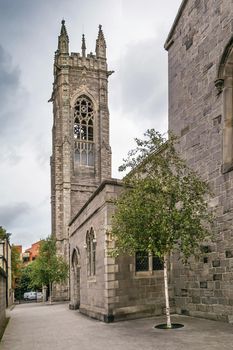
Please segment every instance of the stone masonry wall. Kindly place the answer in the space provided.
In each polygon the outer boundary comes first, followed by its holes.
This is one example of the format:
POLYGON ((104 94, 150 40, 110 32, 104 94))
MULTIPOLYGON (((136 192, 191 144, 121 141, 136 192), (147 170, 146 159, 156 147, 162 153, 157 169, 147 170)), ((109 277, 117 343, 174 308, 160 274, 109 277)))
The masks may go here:
POLYGON ((208 181, 214 195, 210 202, 210 206, 215 210, 216 216, 215 223, 213 227, 214 241, 204 245, 202 254, 197 261, 191 259, 190 266, 184 266, 175 259, 174 264, 174 271, 175 297, 178 312, 195 316, 232 321, 233 307, 233 180, 233 171, 222 174, 223 154, 222 146, 223 142, 224 112, 223 92, 219 94, 215 86, 219 64, 225 48, 233 34, 233 2, 222 0, 197 0, 195 1, 188 1, 169 41, 166 45, 169 59, 169 129, 180 137, 180 152, 190 166, 198 172, 202 178, 208 181))
MULTIPOLYGON (((115 260, 115 269, 116 271, 114 277, 116 285, 114 289, 112 289, 112 299, 111 306, 115 320, 123 320, 131 318, 165 314, 165 310, 164 287, 163 270, 157 271, 135 272, 135 259, 132 257, 121 257, 115 260)), ((169 291, 171 311, 174 311, 173 291, 171 287, 169 291)))
MULTIPOLYGON (((106 46, 104 36, 100 25, 96 47, 96 54, 86 54, 85 40, 83 36, 82 49, 82 54, 76 53, 69 53, 69 40, 64 20, 62 21, 61 32, 58 39, 58 48, 55 53, 54 70, 54 79, 53 90, 51 100, 53 103, 53 149, 51 159, 51 195, 52 217, 52 234, 56 237, 58 254, 62 255, 68 263, 69 259, 68 226, 70 221, 77 213, 100 184, 103 180, 111 177, 111 149, 109 143, 109 122, 108 99, 108 78, 109 74, 107 65, 106 54, 106 46), (93 144, 91 140, 77 140, 74 136, 74 114, 75 104, 78 98, 84 95, 92 102, 94 114, 93 121, 93 144), (82 165, 75 162, 75 150, 80 145, 85 143, 85 147, 93 147, 94 166, 82 165)), ((55 286, 54 291, 54 299, 65 299, 69 298, 69 285, 67 280, 64 287, 55 286)))
MULTIPOLYGON (((108 259, 106 256, 106 233, 108 229, 107 216, 107 207, 110 193, 111 200, 118 192, 121 187, 117 182, 113 185, 110 181, 100 186, 100 190, 97 190, 91 198, 72 221, 69 228, 70 238, 70 256, 72 256, 72 252, 77 248, 79 252, 80 263, 80 311, 88 315, 102 320, 106 320, 108 316, 108 299, 106 294, 108 281, 108 277, 106 273, 106 267, 108 264, 108 259), (95 276, 88 276, 86 238, 87 232, 93 227, 96 239, 96 272, 95 276)), ((73 291, 71 289, 71 300, 73 291)))
MULTIPOLYGON (((153 315, 161 315, 164 311, 164 300, 163 271, 157 271, 135 272, 135 259, 132 257, 125 257, 113 258, 108 255, 108 250, 114 246, 114 242, 111 237, 111 219, 114 212, 114 205, 112 200, 116 198, 122 190, 121 183, 115 180, 110 180, 101 185, 78 215, 73 220, 70 226, 70 254, 71 258, 74 250, 78 248, 80 261, 80 311, 92 317, 108 322, 129 318, 153 315), (96 277, 87 277, 87 253, 85 244, 87 231, 92 227, 96 236, 96 277)), ((174 311, 173 292, 172 286, 170 286, 170 292, 172 311, 174 311)))
POLYGON ((0 269, 0 328, 4 325, 6 316, 5 309, 6 311, 6 278, 5 274, 1 268, 0 269))

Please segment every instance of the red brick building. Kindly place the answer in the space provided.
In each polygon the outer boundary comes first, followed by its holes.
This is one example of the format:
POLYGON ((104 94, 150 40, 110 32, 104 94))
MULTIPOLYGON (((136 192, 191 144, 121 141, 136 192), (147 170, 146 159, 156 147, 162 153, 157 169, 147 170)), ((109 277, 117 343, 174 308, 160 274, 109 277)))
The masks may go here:
POLYGON ((27 263, 26 264, 36 259, 39 254, 39 250, 41 241, 39 241, 34 243, 33 243, 30 248, 26 249, 24 253, 23 254, 23 263, 27 263))

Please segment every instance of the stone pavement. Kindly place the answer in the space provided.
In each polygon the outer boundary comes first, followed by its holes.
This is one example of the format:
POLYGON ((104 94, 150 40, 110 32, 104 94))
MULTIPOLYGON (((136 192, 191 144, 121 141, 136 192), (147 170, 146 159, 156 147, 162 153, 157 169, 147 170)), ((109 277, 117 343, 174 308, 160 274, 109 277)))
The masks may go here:
POLYGON ((28 304, 17 305, 10 313, 11 318, 0 345, 0 350, 110 350, 137 350, 135 349, 151 350, 221 350, 233 348, 233 325, 225 323, 182 316, 173 316, 172 321, 178 323, 183 323, 186 327, 172 330, 163 330, 155 329, 154 325, 164 322, 164 318, 159 317, 142 319, 106 324, 86 317, 82 315, 77 311, 70 311, 67 304, 59 304, 47 305, 32 303, 28 304))

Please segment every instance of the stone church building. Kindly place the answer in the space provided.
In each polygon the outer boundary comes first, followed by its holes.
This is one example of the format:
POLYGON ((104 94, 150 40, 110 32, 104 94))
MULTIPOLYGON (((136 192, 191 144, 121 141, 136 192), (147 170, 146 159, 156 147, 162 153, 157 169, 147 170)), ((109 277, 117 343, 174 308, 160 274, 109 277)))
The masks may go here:
POLYGON ((177 312, 194 316, 199 316, 233 322, 233 20, 233 2, 226 0, 183 0, 176 18, 164 46, 168 52, 169 72, 169 129, 180 137, 180 153, 187 161, 190 167, 196 170, 210 185, 213 195, 209 205, 215 210, 214 237, 213 242, 203 246, 203 254, 198 261, 193 261, 190 268, 185 268, 176 262, 173 263, 172 284, 174 288, 174 299, 177 312))
MULTIPOLYGON (((70 309, 79 308, 80 312, 107 322, 146 315, 158 315, 164 312, 163 274, 161 262, 155 257, 149 256, 121 257, 116 259, 108 256, 108 249, 112 247, 111 234, 111 218, 114 213, 114 206, 112 202, 122 191, 121 181, 111 178, 111 151, 109 140, 108 79, 113 72, 107 68, 106 44, 101 25, 98 34, 95 53, 87 54, 84 35, 82 41, 81 53, 69 53, 69 40, 63 20, 58 41, 58 48, 55 54, 53 91, 51 100, 53 104, 53 148, 51 160, 52 218, 52 231, 56 238, 59 253, 63 255, 70 264, 70 272, 69 281, 62 286, 56 286, 54 293, 57 299, 70 299, 70 309)), ((171 262, 170 277, 170 293, 172 312, 233 322, 233 119, 233 2, 224 0, 183 0, 165 44, 165 48, 168 52, 169 72, 169 129, 180 137, 180 152, 192 168, 199 172, 200 176, 209 182, 213 195, 209 205, 215 210, 214 241, 202 246, 203 253, 198 260, 191 259, 189 266, 184 266, 174 257, 171 262)))
POLYGON ((53 127, 52 131, 53 145, 51 160, 51 193, 52 215, 52 231, 57 241, 58 253, 62 255, 70 265, 70 272, 69 281, 63 285, 57 285, 53 291, 56 300, 69 299, 71 309, 79 308, 80 312, 107 322, 127 317, 144 315, 161 314, 164 306, 163 287, 162 288, 163 274, 161 263, 156 257, 123 257, 116 259, 108 256, 108 249, 112 247, 113 243, 110 236, 111 220, 114 210, 113 199, 117 197, 122 190, 121 181, 111 178, 111 149, 109 143, 108 77, 114 72, 107 70, 106 44, 103 32, 100 25, 96 45, 95 54, 91 53, 87 54, 84 35, 82 39, 81 53, 69 53, 69 40, 64 19, 58 41, 58 48, 55 53, 53 93, 51 99, 53 103, 53 127))

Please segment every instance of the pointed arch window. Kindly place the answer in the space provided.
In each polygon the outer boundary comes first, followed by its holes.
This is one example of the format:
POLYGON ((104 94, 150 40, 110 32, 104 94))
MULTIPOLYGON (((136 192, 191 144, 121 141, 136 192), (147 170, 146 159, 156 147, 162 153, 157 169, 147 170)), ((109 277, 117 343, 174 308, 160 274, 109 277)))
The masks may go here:
MULTIPOLYGON (((225 48, 220 62, 217 79, 215 82, 215 85, 218 91, 219 96, 223 91, 223 131, 222 135, 223 139, 222 141, 223 149, 223 157, 222 172, 225 173, 233 170, 233 37, 232 37, 225 48)), ((215 123, 221 123, 221 115, 215 119, 215 123)))
POLYGON ((75 164, 78 166, 94 166, 94 107, 92 102, 87 96, 83 95, 77 99, 74 108, 74 128, 75 150, 75 164))
POLYGON ((87 249, 87 272, 88 276, 95 276, 96 272, 96 241, 93 228, 92 227, 90 231, 87 231, 86 239, 87 249))

